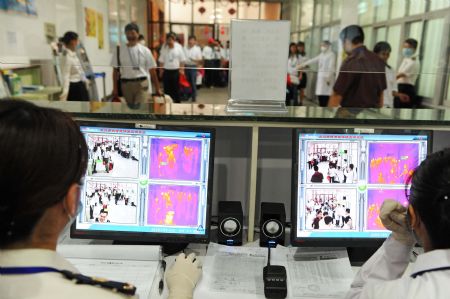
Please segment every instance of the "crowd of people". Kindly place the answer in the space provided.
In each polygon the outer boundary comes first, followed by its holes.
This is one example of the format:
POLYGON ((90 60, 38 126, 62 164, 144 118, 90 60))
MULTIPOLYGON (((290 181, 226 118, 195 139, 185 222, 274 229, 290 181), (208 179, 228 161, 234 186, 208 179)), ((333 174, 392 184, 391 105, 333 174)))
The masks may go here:
MULTIPOLYGON (((129 188, 125 188, 122 186, 109 186, 106 184, 100 184, 92 190, 86 192, 86 205, 89 207, 89 211, 86 211, 86 221, 105 223, 111 222, 110 215, 111 206, 125 206, 136 207, 136 194, 129 188)), ((117 222, 117 218, 114 222, 117 222)))
POLYGON ((336 194, 327 197, 316 194, 314 198, 307 201, 306 206, 306 217, 307 229, 318 229, 322 230, 335 229, 349 230, 354 229, 353 221, 350 214, 351 212, 350 203, 344 195, 339 201, 336 194))
POLYGON ((308 159, 307 163, 309 176, 310 177, 309 182, 314 183, 335 183, 352 184, 357 182, 357 175, 355 165, 351 161, 347 150, 344 150, 342 154, 335 150, 331 151, 326 151, 318 153, 312 152, 308 153, 308 159))
POLYGON ((320 54, 310 60, 305 55, 303 42, 289 44, 288 72, 286 105, 303 105, 304 97, 304 90, 307 82, 306 75, 311 64, 318 63, 315 93, 320 106, 367 108, 417 108, 421 106, 421 99, 417 94, 415 85, 420 71, 420 64, 417 52, 418 48, 418 41, 409 37, 404 41, 402 53, 403 59, 397 71, 387 63, 392 49, 388 42, 382 41, 377 43, 372 51, 368 50, 364 44, 364 33, 362 28, 356 25, 352 25, 343 29, 340 34, 340 40, 347 56, 343 61, 339 71, 336 77, 336 56, 331 47, 331 42, 326 40, 321 43, 320 54))

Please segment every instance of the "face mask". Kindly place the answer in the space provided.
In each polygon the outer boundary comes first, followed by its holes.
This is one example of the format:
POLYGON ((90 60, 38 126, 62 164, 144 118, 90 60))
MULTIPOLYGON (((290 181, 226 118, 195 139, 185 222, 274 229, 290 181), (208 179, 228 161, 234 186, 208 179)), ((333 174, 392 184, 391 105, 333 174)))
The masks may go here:
POLYGON ((407 210, 406 219, 406 223, 408 228, 411 232, 413 236, 415 242, 421 246, 423 247, 423 245, 420 239, 412 227, 411 224, 410 218, 409 209, 407 210))
POLYGON ((403 48, 403 56, 408 57, 409 57, 413 56, 414 52, 414 49, 410 48, 403 48))
POLYGON ((323 46, 322 45, 320 49, 322 53, 326 52, 328 49, 327 47, 323 46))

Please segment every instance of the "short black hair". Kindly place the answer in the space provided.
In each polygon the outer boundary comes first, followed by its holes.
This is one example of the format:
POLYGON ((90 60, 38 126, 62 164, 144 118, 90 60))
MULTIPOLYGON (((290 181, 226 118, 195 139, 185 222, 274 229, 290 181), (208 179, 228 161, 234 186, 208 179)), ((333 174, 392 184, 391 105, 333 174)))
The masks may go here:
POLYGON ((166 34, 166 40, 170 38, 173 38, 175 40, 177 39, 177 35, 173 32, 170 32, 166 34))
POLYGON ((351 25, 346 27, 340 32, 340 38, 343 43, 345 40, 349 40, 352 44, 356 45, 357 44, 364 43, 364 33, 363 28, 357 25, 351 25))
POLYGON ((373 52, 377 54, 383 52, 391 52, 392 50, 392 49, 389 43, 382 41, 383 42, 378 42, 374 47, 373 52))
POLYGON ((194 39, 195 40, 196 40, 196 36, 194 35, 190 35, 188 38, 188 40, 194 39))
POLYGON ((145 40, 145 38, 143 34, 139 34, 138 40, 145 40))
POLYGON ((348 207, 346 210, 347 213, 350 213, 350 209, 348 207))
POLYGON ((314 171, 318 171, 319 169, 317 165, 313 167, 314 171))
POLYGON ((429 236, 432 248, 435 249, 450 249, 450 236, 448 232, 450 231, 450 149, 447 149, 434 153, 427 157, 413 173, 411 177, 407 180, 405 188, 407 191, 407 187, 411 182, 409 201, 425 226, 429 236))
POLYGON ((322 43, 328 46, 332 45, 330 44, 332 43, 328 40, 324 40, 323 42, 322 40, 322 43))
POLYGON ((69 115, 59 110, 40 107, 28 102, 19 100, 5 100, 0 102, 0 139, 3 143, 0 147, 0 186, 1 193, 0 200, 0 248, 28 238, 31 234, 33 229, 47 209, 64 200, 70 186, 75 183, 79 183, 86 172, 88 155, 86 142, 78 126, 69 115))
POLYGON ((412 48, 417 49, 418 45, 418 41, 417 40, 412 38, 409 38, 405 40, 405 44, 406 43, 412 47, 412 48))
POLYGON ((327 226, 329 224, 332 223, 333 219, 331 216, 326 216, 325 218, 324 216, 324 221, 327 226))
POLYGON ((135 23, 131 22, 133 23, 128 23, 125 27, 124 29, 126 31, 124 32, 135 31, 138 33, 139 33, 139 26, 135 23))
POLYGON ((64 35, 60 40, 61 41, 66 45, 68 45, 71 41, 76 40, 79 38, 78 34, 75 32, 71 31, 67 31, 64 35))
POLYGON ((305 47, 305 43, 302 41, 298 41, 297 44, 297 46, 301 46, 305 47))

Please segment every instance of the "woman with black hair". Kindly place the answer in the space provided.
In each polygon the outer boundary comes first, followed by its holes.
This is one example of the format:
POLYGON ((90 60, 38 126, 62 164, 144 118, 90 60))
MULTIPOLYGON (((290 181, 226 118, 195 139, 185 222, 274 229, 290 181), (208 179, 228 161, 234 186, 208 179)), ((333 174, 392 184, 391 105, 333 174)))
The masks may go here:
POLYGON ((289 47, 288 66, 287 71, 290 81, 288 84, 287 89, 288 93, 286 99, 286 105, 290 105, 292 101, 294 105, 298 105, 297 101, 298 95, 298 86, 300 82, 299 77, 299 73, 298 69, 299 63, 299 58, 296 43, 290 43, 289 47))
POLYGON ((416 170, 407 182, 407 186, 411 183, 408 208, 392 200, 385 201, 381 207, 380 218, 384 226, 392 232, 391 236, 385 241, 383 245, 363 266, 353 282, 347 298, 434 298, 448 298, 449 294, 448 287, 450 280, 450 148, 430 155, 416 170), (411 265, 410 270, 406 274, 406 269, 409 264, 412 247, 417 243, 423 247, 425 253, 418 256, 416 261, 411 265))
MULTIPOLYGON (((71 224, 80 209, 79 195, 86 170, 88 157, 86 142, 77 125, 68 115, 58 110, 38 107, 31 103, 17 100, 0 100, 0 157, 0 225, 0 295, 1 299, 24 298, 50 299, 55 298, 132 298, 121 293, 129 293, 130 285, 119 283, 113 284, 118 292, 113 292, 107 287, 108 281, 94 280, 79 274, 76 268, 56 252, 58 238, 66 226, 71 224)), ((192 298, 193 290, 201 274, 201 270, 194 254, 187 256, 181 254, 170 269, 166 272, 166 279, 170 293, 169 298, 176 299, 192 298)))
POLYGON ((86 76, 76 52, 76 49, 79 43, 78 34, 68 30, 61 39, 64 44, 65 48, 62 59, 61 64, 62 84, 63 90, 59 100, 66 101, 89 101, 89 95, 86 86, 86 76))

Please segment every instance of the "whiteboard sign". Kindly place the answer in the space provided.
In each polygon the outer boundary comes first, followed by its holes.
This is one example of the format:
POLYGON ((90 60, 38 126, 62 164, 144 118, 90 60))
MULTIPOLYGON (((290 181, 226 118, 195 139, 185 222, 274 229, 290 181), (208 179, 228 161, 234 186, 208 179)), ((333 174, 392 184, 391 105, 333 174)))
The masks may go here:
POLYGON ((232 20, 231 25, 231 56, 230 60, 231 70, 231 100, 238 101, 260 101, 285 102, 288 53, 288 49, 290 38, 290 21, 268 21, 246 20, 232 20))

